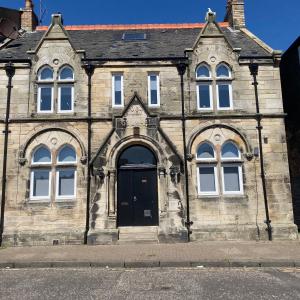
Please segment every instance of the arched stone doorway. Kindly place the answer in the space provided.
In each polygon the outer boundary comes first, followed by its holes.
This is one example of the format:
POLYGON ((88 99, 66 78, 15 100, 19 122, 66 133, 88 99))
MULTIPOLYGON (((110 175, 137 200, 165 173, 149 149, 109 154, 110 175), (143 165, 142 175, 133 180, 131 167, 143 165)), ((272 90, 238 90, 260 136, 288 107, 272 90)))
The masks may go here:
POLYGON ((134 145, 123 150, 118 159, 117 170, 117 221, 118 227, 125 226, 154 226, 158 225, 158 195, 157 172, 157 159, 153 152, 147 147, 140 145, 134 145))

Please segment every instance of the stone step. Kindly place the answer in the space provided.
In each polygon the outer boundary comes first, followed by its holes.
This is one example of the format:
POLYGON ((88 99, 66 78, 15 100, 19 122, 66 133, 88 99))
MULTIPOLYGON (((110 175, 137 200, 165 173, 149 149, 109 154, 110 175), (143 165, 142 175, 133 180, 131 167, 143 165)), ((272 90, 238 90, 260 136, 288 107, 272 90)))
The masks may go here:
POLYGON ((142 227, 138 226, 139 227, 120 227, 119 230, 119 243, 158 243, 158 228, 155 226, 146 226, 142 227))

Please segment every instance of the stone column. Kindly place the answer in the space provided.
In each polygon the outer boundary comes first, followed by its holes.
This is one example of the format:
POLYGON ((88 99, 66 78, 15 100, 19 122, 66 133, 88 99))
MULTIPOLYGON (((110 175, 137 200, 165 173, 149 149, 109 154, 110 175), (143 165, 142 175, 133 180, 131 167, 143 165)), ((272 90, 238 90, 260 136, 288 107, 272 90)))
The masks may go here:
POLYGON ((110 171, 109 169, 109 178, 108 195, 108 202, 109 212, 109 216, 115 216, 116 211, 115 204, 115 193, 116 175, 116 171, 115 169, 111 169, 110 171))

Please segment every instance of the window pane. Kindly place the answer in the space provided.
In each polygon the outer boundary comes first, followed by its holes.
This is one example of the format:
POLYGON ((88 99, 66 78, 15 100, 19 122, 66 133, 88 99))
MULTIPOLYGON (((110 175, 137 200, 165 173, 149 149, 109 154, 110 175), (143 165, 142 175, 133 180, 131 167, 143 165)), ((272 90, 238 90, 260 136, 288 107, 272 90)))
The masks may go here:
POLYGON ((213 159, 214 157, 214 151, 212 146, 206 143, 204 144, 202 144, 198 149, 197 154, 197 158, 202 159, 213 159))
POLYGON ((121 154, 121 155, 118 162, 118 167, 126 165, 139 165, 141 164, 146 165, 144 164, 152 165, 156 165, 157 163, 156 159, 153 153, 147 148, 143 146, 132 146, 128 148, 121 154))
POLYGON ((63 111, 71 111, 72 109, 72 86, 68 86, 70 87, 61 87, 60 90, 60 110, 63 111))
POLYGON ((114 87, 115 105, 122 105, 122 76, 114 76, 114 87))
POLYGON ((41 87, 40 90, 40 111, 51 111, 52 109, 52 87, 41 87))
POLYGON ((37 171, 33 171, 33 188, 32 195, 35 197, 45 197, 49 196, 49 180, 50 174, 49 170, 35 170, 37 171))
POLYGON ((198 77, 196 78, 203 77, 209 78, 210 76, 209 69, 205 66, 199 66, 197 69, 196 75, 198 77))
POLYGON ((240 191, 239 172, 239 167, 237 166, 227 166, 229 167, 224 166, 223 168, 224 172, 224 181, 225 191, 228 192, 236 192, 240 191))
POLYGON ((230 77, 230 75, 228 67, 227 67, 223 65, 222 65, 218 67, 217 70, 217 77, 230 77))
POLYGON ((60 79, 63 80, 73 80, 73 70, 71 68, 67 67, 66 67, 62 69, 60 73, 60 79))
POLYGON ((157 83, 157 79, 158 79, 156 75, 151 75, 150 78, 150 103, 153 104, 158 104, 158 98, 157 83))
POLYGON ((63 170, 59 170, 58 189, 58 196, 74 196, 75 175, 75 170, 73 169, 67 169, 63 170))
POLYGON ((227 142, 222 148, 222 158, 238 158, 240 157, 240 153, 237 147, 237 146, 230 142, 227 142))
POLYGON ((199 106, 201 108, 210 108, 210 86, 208 85, 198 85, 199 101, 200 101, 199 106))
POLYGON ((219 102, 219 107, 222 108, 226 108, 230 107, 230 98, 229 85, 227 84, 218 84, 219 102))
POLYGON ((215 192, 216 190, 215 180, 214 167, 206 166, 208 167, 199 167, 200 191, 203 192, 215 192))
POLYGON ((41 71, 40 75, 40 79, 43 80, 53 80, 53 71, 49 68, 45 68, 41 71))
POLYGON ((36 163, 51 163, 51 155, 50 151, 47 148, 43 147, 39 147, 35 152, 33 158, 33 162, 36 163))
POLYGON ((61 162, 67 162, 65 163, 72 162, 76 162, 76 155, 75 151, 72 147, 68 146, 64 146, 60 151, 58 157, 58 161, 61 162))

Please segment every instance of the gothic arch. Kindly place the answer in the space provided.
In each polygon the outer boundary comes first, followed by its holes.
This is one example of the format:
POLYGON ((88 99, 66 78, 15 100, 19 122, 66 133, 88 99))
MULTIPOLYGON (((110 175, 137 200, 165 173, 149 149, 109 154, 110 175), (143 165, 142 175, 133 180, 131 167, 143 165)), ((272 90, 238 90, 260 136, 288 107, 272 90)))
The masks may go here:
POLYGON ((60 128, 56 127, 52 127, 50 128, 45 128, 37 132, 28 138, 24 144, 21 147, 19 154, 19 160, 20 164, 25 164, 26 160, 26 153, 29 146, 34 140, 34 139, 43 134, 48 132, 52 132, 57 131, 65 133, 71 136, 77 141, 80 147, 81 151, 81 159, 82 163, 85 163, 87 157, 86 150, 82 141, 78 138, 76 134, 68 129, 60 128))
POLYGON ((250 143, 244 134, 238 129, 233 126, 225 124, 210 124, 212 125, 199 126, 194 130, 189 139, 187 147, 188 153, 190 155, 192 155, 191 151, 192 147, 193 144, 197 136, 198 136, 202 133, 210 129, 219 128, 223 128, 229 130, 233 132, 239 136, 243 142, 245 146, 246 152, 246 154, 248 154, 252 152, 252 149, 250 143))

